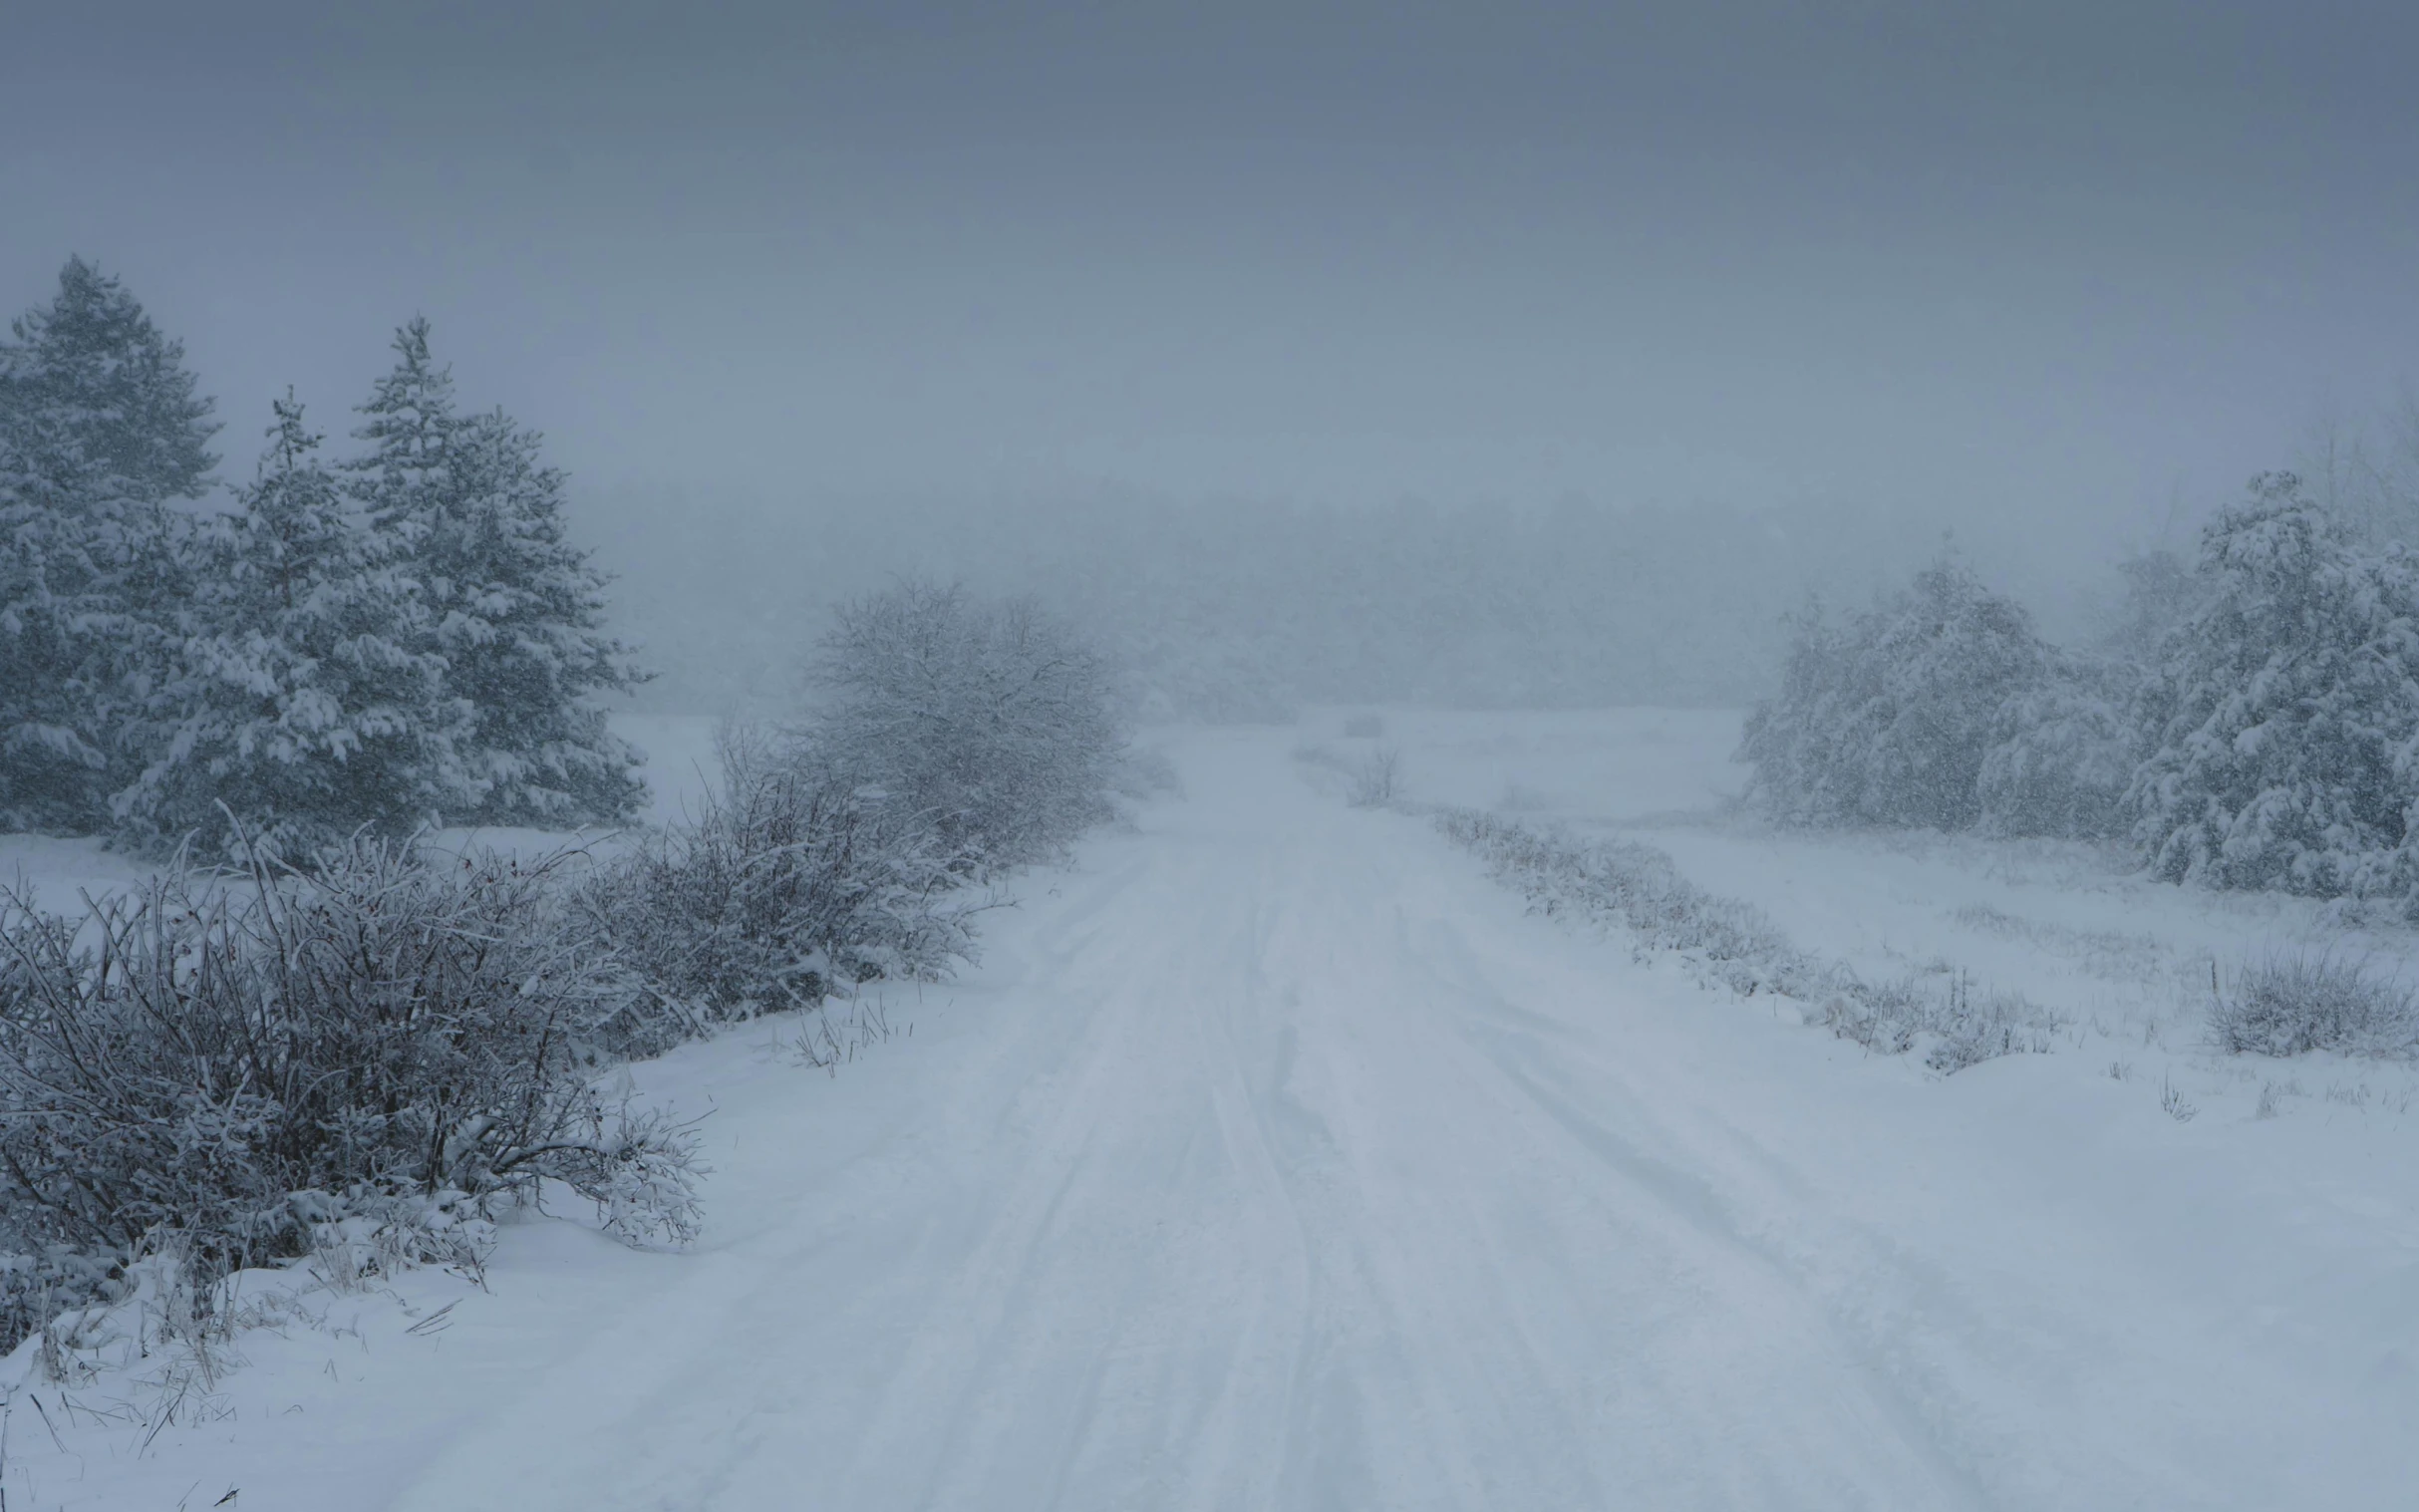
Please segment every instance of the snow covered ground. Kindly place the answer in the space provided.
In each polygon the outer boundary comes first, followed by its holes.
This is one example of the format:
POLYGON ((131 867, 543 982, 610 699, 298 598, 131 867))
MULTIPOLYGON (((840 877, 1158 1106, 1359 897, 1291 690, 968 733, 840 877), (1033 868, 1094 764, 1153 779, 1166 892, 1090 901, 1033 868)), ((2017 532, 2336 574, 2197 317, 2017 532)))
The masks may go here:
MULTIPOLYGON (((1306 729, 1164 736, 1187 787, 988 918, 985 960, 954 985, 887 996, 889 1038, 829 1075, 800 1063, 794 1023, 766 1022, 633 1070, 642 1090, 708 1117, 710 1231, 689 1254, 637 1253, 566 1215, 510 1225, 480 1286, 434 1271, 368 1293, 310 1289, 236 1344, 244 1363, 189 1386, 172 1418, 141 1378, 175 1367, 174 1352, 9 1394, 1 1475, 11 1508, 755 1509, 759 1508, 2407 1507, 2419 1474, 2419 1137, 2406 1069, 2337 1061, 2243 1065, 2208 1055, 2193 1031, 2193 973, 2324 926, 2314 909, 2211 899, 2130 881, 2087 852, 1944 840, 1775 838, 1712 811, 1735 782, 1724 716, 1387 716, 1412 795, 1615 825, 1671 851, 1701 885, 1762 903, 1800 942, 1863 964, 1949 963, 2068 1013, 2075 1027, 2050 1055, 1999 1058, 1943 1079, 1540 918, 1413 816, 1345 807, 1292 750, 1307 739, 1350 751, 1333 717, 1306 729)), ((106 876, 111 858, 8 841, 0 854, 106 876)), ((667 726, 655 746, 704 750, 695 728, 667 726)))

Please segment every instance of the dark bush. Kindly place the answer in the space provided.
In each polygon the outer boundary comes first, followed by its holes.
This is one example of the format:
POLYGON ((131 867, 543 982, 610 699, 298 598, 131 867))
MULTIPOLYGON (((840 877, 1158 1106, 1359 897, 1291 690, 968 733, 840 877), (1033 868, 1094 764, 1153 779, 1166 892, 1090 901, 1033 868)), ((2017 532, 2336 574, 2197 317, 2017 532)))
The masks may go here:
POLYGON ((885 807, 816 780, 811 770, 742 734, 723 741, 724 783, 693 819, 642 840, 633 850, 602 864, 576 891, 575 903, 629 985, 620 1009, 605 1025, 608 1047, 623 1054, 651 1054, 695 1034, 705 1025, 819 1004, 826 996, 876 978, 930 980, 972 953, 971 906, 953 890, 966 863, 938 847, 933 833, 885 807))
POLYGON ((597 1034, 618 1008, 610 962, 588 931, 567 927, 547 865, 477 857, 432 864, 404 848, 366 840, 324 855, 310 879, 260 869, 244 884, 196 884, 175 877, 94 904, 83 921, 41 912, 23 895, 0 898, 0 1250, 25 1258, 72 1252, 112 1266, 164 1250, 201 1278, 308 1251, 320 1226, 355 1216, 398 1219, 414 1208, 469 1213, 551 1176, 595 1200, 618 1232, 686 1238, 695 1226, 690 1140, 680 1127, 606 1106, 593 1082, 597 1034))

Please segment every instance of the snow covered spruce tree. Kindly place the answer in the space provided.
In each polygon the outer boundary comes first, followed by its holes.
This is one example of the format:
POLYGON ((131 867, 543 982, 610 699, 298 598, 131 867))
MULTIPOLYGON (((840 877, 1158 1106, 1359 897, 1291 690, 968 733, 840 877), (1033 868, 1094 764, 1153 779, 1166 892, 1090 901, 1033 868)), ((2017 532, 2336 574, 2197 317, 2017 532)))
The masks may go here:
POLYGON ((472 728, 469 704, 447 690, 445 660, 425 648, 420 607, 390 535, 374 530, 346 498, 337 478, 316 454, 321 443, 291 397, 275 404, 269 446, 236 513, 214 522, 196 541, 195 627, 179 648, 158 700, 166 707, 149 764, 113 801, 123 836, 156 851, 194 839, 203 858, 226 858, 241 845, 228 816, 269 853, 300 861, 360 830, 399 837, 474 801, 457 750, 472 728))
POLYGON ((2369 549, 2344 519, 2306 497, 2292 473, 2269 473, 2254 479, 2250 497, 2225 510, 2204 532, 2197 604, 2167 639, 2142 703, 2143 758, 2124 797, 2127 814, 2155 875, 2230 888, 2261 888, 2323 896, 2412 890, 2409 817, 2419 777, 2419 569, 2398 549, 2369 549))
POLYGON ((1785 823, 1876 824, 1960 828, 1975 823, 1982 809, 1980 779, 1986 756, 2008 734, 2009 700, 2042 684, 2049 654, 2020 605, 1987 589, 1965 565, 1945 556, 1917 573, 1910 586, 1875 607, 1835 624, 1814 610, 1797 621, 1779 693, 1756 708, 1746 722, 1739 757, 1754 766, 1750 795, 1785 823))
POLYGON ((475 795, 451 821, 553 825, 627 818, 643 796, 639 753, 611 733, 596 695, 627 690, 643 680, 624 646, 602 632, 606 578, 564 534, 564 474, 540 461, 540 438, 497 412, 462 417, 454 407, 450 372, 430 358, 428 321, 416 318, 396 334, 396 368, 378 382, 357 435, 373 449, 352 465, 354 493, 410 566, 422 609, 422 633, 412 650, 444 658, 449 693, 469 703, 473 722, 456 749, 475 795))
POLYGON ((828 699, 803 735, 801 755, 827 785, 877 794, 892 813, 917 816, 959 868, 975 874, 1036 861, 1059 852, 1085 828, 1111 815, 1109 791, 1126 737, 1113 670, 1105 659, 1030 600, 979 601, 960 588, 910 580, 840 607, 812 671, 828 699))
POLYGON ((106 825, 108 793, 140 764, 140 710, 151 692, 159 657, 175 639, 187 586, 183 549, 190 520, 166 505, 201 494, 215 460, 209 451, 211 401, 198 396, 179 344, 163 336, 119 281, 76 257, 62 269, 57 297, 13 322, 12 341, 0 344, 0 827, 90 831, 106 825))

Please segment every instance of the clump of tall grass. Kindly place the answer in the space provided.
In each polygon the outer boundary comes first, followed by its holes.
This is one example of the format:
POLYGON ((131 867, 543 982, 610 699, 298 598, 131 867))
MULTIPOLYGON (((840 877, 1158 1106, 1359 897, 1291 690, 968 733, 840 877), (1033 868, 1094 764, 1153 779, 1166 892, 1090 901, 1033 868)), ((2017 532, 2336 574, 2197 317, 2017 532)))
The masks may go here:
POLYGON ((2359 959, 2317 950, 2278 952, 2250 961, 2237 971, 2232 983, 2213 995, 2208 1019, 2217 1046, 2229 1052, 2288 1057, 2316 1051, 2397 1058, 2419 1055, 2419 993, 2359 959))

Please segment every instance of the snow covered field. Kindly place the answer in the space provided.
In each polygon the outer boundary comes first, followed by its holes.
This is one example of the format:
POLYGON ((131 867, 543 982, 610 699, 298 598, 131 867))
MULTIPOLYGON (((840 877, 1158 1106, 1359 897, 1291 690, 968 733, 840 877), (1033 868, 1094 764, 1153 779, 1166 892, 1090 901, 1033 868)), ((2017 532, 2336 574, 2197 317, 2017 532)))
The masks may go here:
MULTIPOLYGON (((144 1380, 179 1369, 175 1353, 105 1346, 92 1379, 11 1389, 1 1479, 11 1508, 556 1509, 1360 1507, 2400 1508, 2419 1482, 2419 1133, 2408 1068, 2318 1058, 2282 1064, 2211 1056, 2195 1022, 2207 969, 2327 930, 2318 910, 2144 885, 2086 850, 1951 839, 1775 837, 1715 811, 1735 783, 1729 716, 1635 711, 1598 715, 1386 715, 1411 796, 1617 828, 1669 851, 1696 883, 1765 907, 1798 942, 1875 971, 1942 966, 2023 992, 2070 1022, 2051 1054, 1997 1058, 1946 1078, 1799 1025, 1786 1006, 1702 990, 1674 965, 1536 917, 1416 816, 1346 807, 1295 748, 1356 749, 1332 714, 1293 729, 1163 735, 1186 787, 987 917, 984 961, 953 984, 883 999, 890 1035, 829 1075, 801 1063, 795 1023, 771 1020, 633 1069, 643 1091, 709 1117, 709 1231, 689 1254, 641 1254, 597 1235, 576 1210, 509 1225, 481 1286, 436 1271, 367 1292, 291 1286, 235 1344, 243 1362, 166 1396, 144 1380)), ((0 869, 37 868, 54 903, 128 873, 87 848, 7 840, 0 869)), ((709 746, 695 725, 644 731, 670 807, 709 746)))

